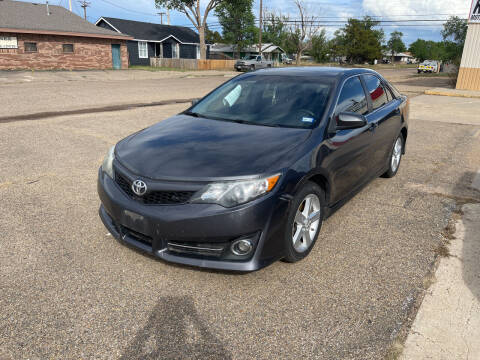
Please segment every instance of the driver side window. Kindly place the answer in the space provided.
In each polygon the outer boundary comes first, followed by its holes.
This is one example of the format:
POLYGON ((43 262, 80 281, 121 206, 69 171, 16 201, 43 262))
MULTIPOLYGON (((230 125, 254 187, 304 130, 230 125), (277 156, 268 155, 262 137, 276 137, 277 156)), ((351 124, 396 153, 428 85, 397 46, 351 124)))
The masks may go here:
POLYGON ((356 76, 349 79, 345 82, 338 99, 337 105, 335 113, 335 119, 341 112, 350 112, 357 113, 365 116, 368 112, 368 105, 364 89, 358 76, 356 76))

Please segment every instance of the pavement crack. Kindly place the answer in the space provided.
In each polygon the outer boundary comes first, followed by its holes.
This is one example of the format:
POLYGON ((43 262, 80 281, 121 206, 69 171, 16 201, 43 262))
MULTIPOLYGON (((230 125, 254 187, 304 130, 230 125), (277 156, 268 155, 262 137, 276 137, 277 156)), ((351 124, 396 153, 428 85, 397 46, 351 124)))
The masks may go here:
POLYGON ((38 120, 55 117, 75 115, 98 113, 108 112, 129 110, 137 108, 161 106, 185 103, 189 103, 194 99, 188 98, 190 99, 175 99, 145 103, 139 103, 114 105, 99 107, 79 109, 75 110, 57 111, 36 113, 12 116, 6 116, 0 117, 0 124, 28 120, 38 120))

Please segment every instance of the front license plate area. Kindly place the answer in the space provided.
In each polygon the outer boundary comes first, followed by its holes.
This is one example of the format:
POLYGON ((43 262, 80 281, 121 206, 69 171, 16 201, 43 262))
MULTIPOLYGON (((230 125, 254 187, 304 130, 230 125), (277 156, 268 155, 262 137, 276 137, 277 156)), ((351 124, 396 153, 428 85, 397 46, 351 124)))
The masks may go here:
POLYGON ((122 225, 125 227, 142 234, 149 235, 149 225, 147 219, 143 216, 129 210, 124 210, 122 217, 122 225))

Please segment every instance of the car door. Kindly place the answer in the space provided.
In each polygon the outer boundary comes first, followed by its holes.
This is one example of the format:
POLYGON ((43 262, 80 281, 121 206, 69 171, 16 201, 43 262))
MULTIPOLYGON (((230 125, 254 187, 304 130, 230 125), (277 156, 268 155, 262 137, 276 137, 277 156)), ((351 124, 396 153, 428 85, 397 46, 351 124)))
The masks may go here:
POLYGON ((325 158, 323 166, 332 174, 331 197, 332 204, 338 202, 363 184, 366 180, 370 171, 369 157, 370 147, 373 134, 370 129, 371 123, 357 129, 337 130, 335 129, 339 114, 343 112, 351 112, 366 115, 368 112, 368 104, 365 91, 359 76, 354 76, 345 81, 339 94, 336 107, 329 128, 330 135, 327 141, 327 145, 330 151, 329 155, 325 158))
POLYGON ((257 61, 256 68, 259 69, 263 68, 264 66, 263 61, 261 56, 257 56, 257 61))
POLYGON ((368 101, 371 103, 371 112, 366 116, 369 123, 373 124, 374 128, 373 133, 372 145, 373 149, 372 154, 372 162, 375 166, 375 171, 379 171, 385 168, 394 141, 401 127, 401 114, 398 106, 400 101, 394 99, 392 94, 388 88, 379 77, 373 74, 362 75, 369 97, 368 101))

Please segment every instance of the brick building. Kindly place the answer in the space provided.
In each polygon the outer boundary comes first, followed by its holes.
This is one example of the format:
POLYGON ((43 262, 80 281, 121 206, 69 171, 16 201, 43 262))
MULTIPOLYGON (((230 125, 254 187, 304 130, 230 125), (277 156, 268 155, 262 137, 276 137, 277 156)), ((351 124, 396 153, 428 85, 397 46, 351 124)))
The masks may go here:
POLYGON ((79 70, 96 69, 128 68, 129 63, 126 42, 133 37, 116 32, 100 28, 63 8, 59 6, 21 2, 9 0, 0 0, 0 70, 19 69, 37 69, 41 70, 54 69, 79 70))

